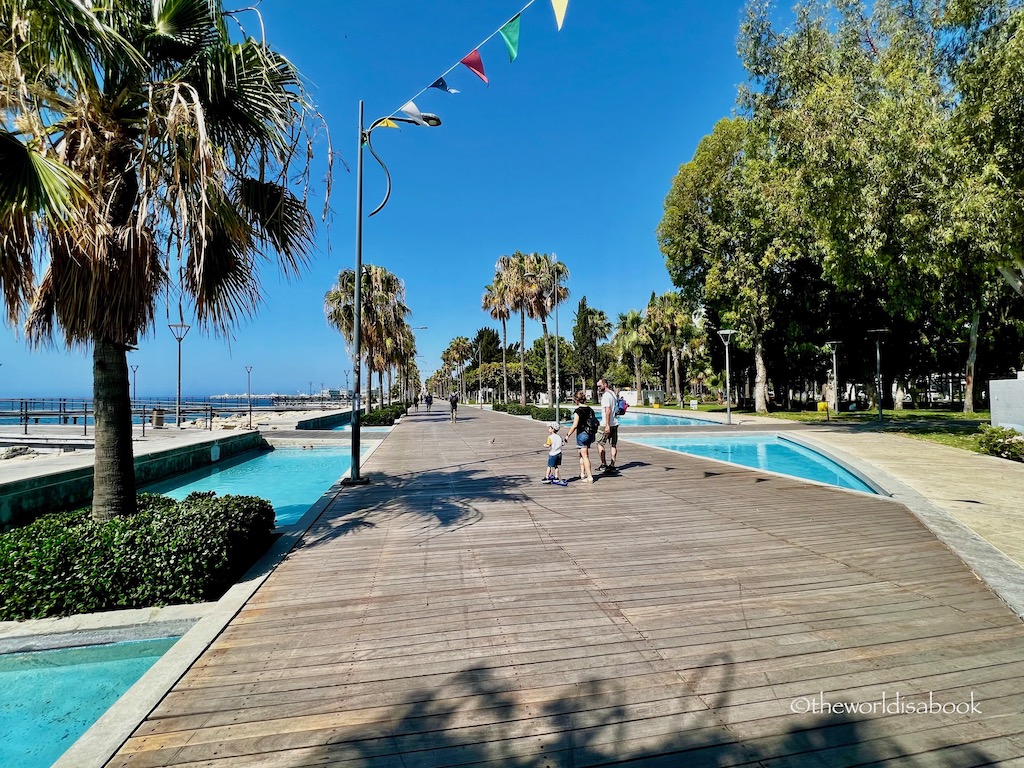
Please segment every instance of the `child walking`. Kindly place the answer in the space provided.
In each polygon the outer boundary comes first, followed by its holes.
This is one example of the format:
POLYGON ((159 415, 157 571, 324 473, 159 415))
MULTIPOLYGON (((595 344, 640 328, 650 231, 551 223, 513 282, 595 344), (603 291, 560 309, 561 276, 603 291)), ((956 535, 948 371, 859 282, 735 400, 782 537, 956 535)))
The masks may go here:
POLYGON ((549 448, 546 476, 542 482, 562 486, 567 486, 568 482, 559 478, 559 468, 561 464, 563 439, 559 433, 560 426, 557 422, 553 422, 548 425, 548 437, 544 445, 549 448))

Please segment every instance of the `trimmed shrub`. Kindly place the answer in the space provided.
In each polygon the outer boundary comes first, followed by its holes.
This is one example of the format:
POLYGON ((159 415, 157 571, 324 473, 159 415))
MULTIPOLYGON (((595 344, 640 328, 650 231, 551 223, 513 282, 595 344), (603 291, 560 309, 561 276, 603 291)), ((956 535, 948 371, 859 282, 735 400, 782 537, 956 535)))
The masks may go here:
POLYGON ((361 416, 360 420, 360 424, 368 426, 392 426, 396 420, 405 414, 408 407, 404 404, 396 404, 374 409, 368 414, 361 416))
POLYGON ((979 445, 982 451, 988 454, 1012 460, 1024 462, 1024 434, 1013 429, 983 425, 980 427, 981 435, 979 439, 979 445))
POLYGON ((0 535, 0 620, 18 620, 178 603, 194 603, 217 599, 266 551, 273 539, 274 511, 269 501, 249 496, 216 496, 212 492, 191 494, 180 502, 151 494, 139 494, 139 513, 102 522, 91 521, 88 509, 46 515, 26 526, 0 535))

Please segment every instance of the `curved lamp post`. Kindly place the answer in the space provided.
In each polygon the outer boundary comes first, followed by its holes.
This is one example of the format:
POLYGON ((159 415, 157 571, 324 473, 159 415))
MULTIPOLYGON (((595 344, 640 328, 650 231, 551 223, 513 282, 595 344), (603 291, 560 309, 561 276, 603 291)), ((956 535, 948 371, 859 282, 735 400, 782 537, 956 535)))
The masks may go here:
POLYGON ((882 328, 878 329, 871 329, 866 332, 874 337, 876 345, 876 376, 879 416, 879 422, 883 423, 883 404, 882 383, 880 363, 880 344, 882 335, 889 332, 889 328, 882 328))
POLYGON ((722 339, 725 346, 726 354, 726 393, 727 415, 727 424, 732 425, 731 414, 731 394, 729 349, 730 345, 730 337, 737 331, 728 329, 722 329, 717 332, 722 339))
POLYGON ((360 99, 358 109, 358 139, 356 185, 356 234, 353 307, 354 322, 353 343, 354 354, 353 367, 353 387, 351 429, 351 471, 345 482, 349 484, 362 484, 368 481, 360 475, 360 424, 361 394, 361 314, 362 258, 363 192, 363 148, 364 144, 384 171, 387 184, 385 196, 382 201, 368 216, 373 216, 384 208, 389 199, 391 191, 391 178, 387 167, 372 148, 371 137, 373 130, 386 124, 401 123, 434 127, 441 125, 441 120, 435 114, 423 113, 421 121, 403 117, 389 116, 376 119, 364 130, 364 103, 360 99))
POLYGON ((176 429, 181 429, 181 365, 182 361, 181 352, 181 343, 191 326, 182 322, 169 324, 168 326, 177 342, 178 346, 177 371, 176 417, 176 429))

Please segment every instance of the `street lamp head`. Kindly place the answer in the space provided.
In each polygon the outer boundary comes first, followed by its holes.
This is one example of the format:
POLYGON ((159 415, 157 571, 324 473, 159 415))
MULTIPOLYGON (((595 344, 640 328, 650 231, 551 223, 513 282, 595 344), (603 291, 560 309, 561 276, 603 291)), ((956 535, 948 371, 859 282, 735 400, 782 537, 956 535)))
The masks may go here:
POLYGON ((716 332, 722 339, 724 343, 728 344, 731 336, 737 332, 731 329, 721 329, 716 332))
POLYGON ((879 336, 890 332, 890 329, 886 328, 879 328, 875 329, 868 329, 867 333, 872 335, 879 336))
POLYGON ((429 127, 439 127, 442 123, 441 119, 436 114, 430 113, 422 113, 422 118, 424 123, 429 127))

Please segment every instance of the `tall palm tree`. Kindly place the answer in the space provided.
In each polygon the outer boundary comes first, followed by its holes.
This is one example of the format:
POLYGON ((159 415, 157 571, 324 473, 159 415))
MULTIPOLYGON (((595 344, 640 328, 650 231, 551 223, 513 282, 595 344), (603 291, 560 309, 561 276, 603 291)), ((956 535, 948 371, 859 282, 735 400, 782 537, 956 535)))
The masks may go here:
MULTIPOLYGON (((383 398, 383 373, 390 364, 388 356, 388 340, 399 334, 411 312, 405 303, 405 288, 401 280, 385 268, 377 265, 368 264, 363 266, 360 311, 361 318, 360 351, 353 350, 354 338, 354 300, 355 270, 347 268, 340 271, 337 283, 325 294, 325 314, 329 325, 342 332, 350 357, 360 353, 366 361, 367 377, 372 389, 372 373, 379 372, 383 398)), ((372 396, 367 396, 365 409, 368 414, 372 406, 372 396)))
POLYGON ((666 359, 666 393, 671 389, 670 382, 674 381, 677 401, 682 402, 682 395, 680 367, 680 357, 694 331, 692 312, 679 292, 671 291, 658 296, 652 295, 644 321, 651 339, 656 342, 666 359))
POLYGON ((502 329, 502 359, 503 389, 504 393, 503 402, 508 403, 509 398, 507 360, 507 322, 511 315, 510 306, 503 274, 496 270, 493 282, 485 287, 485 291, 482 301, 482 308, 489 313, 492 318, 500 321, 502 329))
POLYGON ((528 272, 527 265, 527 255, 516 250, 511 256, 501 256, 496 265, 496 273, 500 274, 510 312, 520 312, 520 336, 519 351, 521 394, 520 404, 526 406, 525 322, 530 299, 530 281, 526 276, 528 272))
POLYGON ((232 40, 221 0, 123 0, 94 6, 75 0, 4 0, 0 5, 0 168, 0 285, 10 322, 19 322, 28 306, 26 337, 33 345, 48 342, 56 326, 68 347, 92 345, 95 428, 93 518, 104 519, 136 510, 127 352, 155 326, 157 301, 166 290, 204 329, 226 336, 237 319, 254 314, 260 300, 258 262, 272 255, 286 275, 298 275, 311 252, 314 224, 303 199, 290 192, 292 182, 302 189, 310 174, 305 123, 312 114, 299 74, 292 64, 258 39, 232 40), (45 269, 37 284, 32 261, 40 255, 45 269))
POLYGON ((526 276, 527 314, 541 322, 545 349, 547 395, 549 403, 553 403, 552 394, 552 378, 550 340, 547 319, 554 310, 555 306, 568 298, 569 292, 562 282, 568 279, 569 273, 564 263, 556 261, 548 254, 531 253, 525 257, 526 276))
POLYGON ((619 315, 618 322, 612 341, 614 347, 620 356, 629 355, 633 359, 636 389, 638 396, 642 388, 641 375, 641 366, 644 348, 651 342, 644 324, 644 318, 641 312, 635 309, 619 315))

